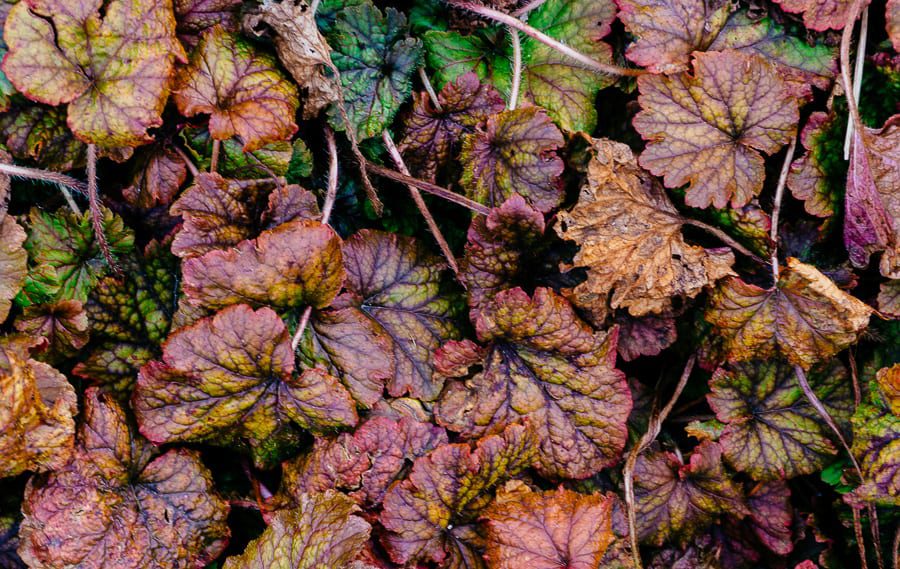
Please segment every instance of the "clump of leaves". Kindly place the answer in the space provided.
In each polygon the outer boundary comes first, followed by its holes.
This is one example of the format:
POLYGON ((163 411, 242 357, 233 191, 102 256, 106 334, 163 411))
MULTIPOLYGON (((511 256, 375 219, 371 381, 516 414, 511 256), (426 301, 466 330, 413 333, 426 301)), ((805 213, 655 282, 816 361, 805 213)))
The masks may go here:
POLYGON ((363 569, 664 568, 888 567, 900 500, 900 199, 898 1, 866 8, 852 0, 778 0, 753 6, 718 0, 427 0, 416 2, 357 0, 0 0, 0 567, 279 567, 363 569))

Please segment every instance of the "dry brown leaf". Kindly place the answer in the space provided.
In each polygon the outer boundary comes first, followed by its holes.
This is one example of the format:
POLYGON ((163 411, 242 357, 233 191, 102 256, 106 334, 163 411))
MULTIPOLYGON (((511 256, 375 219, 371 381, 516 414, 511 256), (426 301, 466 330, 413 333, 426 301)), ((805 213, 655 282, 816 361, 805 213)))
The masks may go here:
POLYGON ((660 186, 640 168, 628 146, 605 139, 594 140, 594 156, 589 165, 587 183, 582 189, 579 201, 572 210, 560 212, 557 231, 562 238, 575 241, 580 247, 572 265, 587 267, 587 280, 574 289, 573 302, 593 313, 602 312, 608 298, 611 308, 626 308, 634 316, 661 312, 671 307, 671 296, 694 297, 706 286, 732 273, 733 253, 726 249, 707 249, 686 243, 681 232, 683 220, 660 186))

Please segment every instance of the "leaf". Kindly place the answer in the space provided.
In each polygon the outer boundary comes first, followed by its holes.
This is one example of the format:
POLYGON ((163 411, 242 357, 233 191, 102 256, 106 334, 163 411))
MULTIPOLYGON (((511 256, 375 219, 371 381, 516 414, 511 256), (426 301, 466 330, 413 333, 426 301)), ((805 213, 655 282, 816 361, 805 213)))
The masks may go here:
POLYGON ((560 211, 557 231, 561 238, 575 241, 580 247, 573 260, 573 265, 587 267, 587 280, 573 289, 577 304, 584 304, 592 311, 601 311, 607 302, 613 308, 627 308, 634 317, 671 310, 673 296, 694 297, 707 286, 728 275, 733 275, 734 256, 729 249, 707 249, 686 243, 682 234, 684 220, 658 184, 639 168, 630 150, 626 145, 605 140, 596 140, 593 147, 595 153, 588 167, 588 183, 583 188, 577 204, 571 211, 560 211))
POLYGON ((71 457, 75 432, 74 416, 77 412, 77 401, 75 391, 62 374, 47 364, 30 359, 28 351, 32 346, 27 344, 23 347, 0 340, 0 478, 16 476, 28 470, 39 472, 55 470, 65 465, 71 457))
POLYGON ((58 171, 64 171, 82 167, 85 162, 85 145, 73 135, 66 122, 66 113, 64 109, 37 104, 17 106, 0 119, 0 134, 10 152, 18 159, 26 160, 31 159, 48 169, 58 171))
POLYGON ((354 502, 340 493, 329 491, 321 494, 304 494, 300 496, 297 508, 278 512, 271 516, 269 526, 261 536, 249 543, 243 554, 225 560, 224 569, 266 569, 274 567, 289 567, 293 569, 346 568, 362 549, 369 537, 371 525, 355 514, 359 509, 354 502))
POLYGON ((900 181, 900 152, 897 145, 900 140, 900 116, 896 115, 886 121, 882 129, 855 129, 847 177, 845 200, 844 242, 854 266, 862 268, 866 266, 872 253, 884 250, 880 265, 881 274, 892 279, 900 277, 900 216, 900 204, 895 193, 900 181))
POLYGON ((486 216, 475 216, 468 231, 465 254, 460 264, 460 278, 467 290, 469 306, 477 311, 499 292, 514 285, 519 277, 531 269, 526 261, 545 247, 543 240, 545 228, 543 215, 529 204, 518 194, 514 194, 486 216))
MULTIPOLYGON (((34 208, 28 216, 28 240, 24 243, 31 262, 38 265, 45 264, 55 269, 60 287, 55 299, 86 301, 90 290, 99 278, 105 274, 108 267, 94 235, 90 211, 80 216, 64 209, 51 213, 34 208)), ((112 254, 116 256, 126 255, 134 249, 134 235, 121 218, 104 207, 100 221, 112 254)))
POLYGON ((812 86, 824 90, 828 89, 837 71, 834 49, 829 47, 823 42, 817 41, 811 45, 810 42, 786 33, 784 27, 778 24, 770 17, 753 20, 748 12, 740 11, 731 16, 722 30, 709 47, 710 51, 732 49, 748 54, 757 54, 774 64, 792 96, 802 99, 812 100, 812 86))
POLYGON ((326 9, 327 1, 320 4, 318 11, 312 11, 305 1, 299 2, 267 2, 258 7, 259 16, 250 16, 250 22, 255 29, 256 18, 272 27, 276 34, 274 42, 280 61, 306 93, 303 109, 303 119, 314 119, 324 107, 339 99, 339 86, 335 78, 323 75, 323 67, 331 69, 333 65, 330 55, 331 49, 317 29, 315 17, 322 14, 326 9))
POLYGON ((503 99, 491 85, 480 83, 475 73, 463 74, 453 82, 447 82, 437 96, 441 109, 436 108, 427 93, 417 93, 414 97, 414 108, 405 121, 405 134, 399 145, 408 166, 414 174, 432 181, 436 180, 437 168, 446 166, 459 150, 461 137, 474 131, 475 127, 505 108, 503 99))
POLYGON ((847 22, 848 14, 853 2, 846 0, 776 0, 783 10, 790 13, 802 13, 804 25, 811 30, 823 32, 829 29, 841 30, 847 22))
POLYGON ((480 439, 473 450, 468 444, 445 444, 415 461, 408 479, 392 486, 385 497, 380 521, 387 531, 381 539, 393 562, 404 564, 430 561, 449 567, 484 567, 473 540, 475 529, 473 525, 490 501, 492 491, 505 480, 516 475, 530 466, 535 456, 536 442, 531 431, 519 425, 511 425, 499 434, 480 439))
POLYGON ((392 121, 400 106, 412 92, 412 74, 421 62, 421 41, 406 37, 406 17, 393 8, 387 8, 384 14, 370 2, 345 8, 341 11, 328 38, 334 49, 331 55, 335 66, 339 71, 344 103, 350 124, 359 140, 379 135, 392 121))
POLYGON ((890 40, 895 51, 900 51, 900 2, 897 0, 888 0, 886 4, 886 13, 885 17, 886 29, 890 40))
POLYGON ((807 212, 818 217, 829 217, 836 211, 841 198, 842 184, 834 184, 829 175, 835 168, 839 149, 835 147, 844 137, 838 137, 841 122, 835 114, 816 112, 810 116, 800 134, 800 140, 807 153, 792 162, 787 180, 787 186, 796 198, 805 201, 804 206, 807 212))
POLYGON ((650 1, 616 0, 619 7, 619 17, 628 32, 635 37, 635 41, 629 45, 625 54, 628 59, 652 72, 670 74, 688 69, 691 54, 696 51, 705 51, 719 34, 733 9, 732 5, 726 2, 707 3, 702 0, 654 0, 650 1))
POLYGON ((900 469, 896 457, 900 449, 900 417, 882 406, 870 401, 859 405, 852 419, 853 429, 853 443, 851 449, 859 462, 864 479, 863 484, 854 490, 851 496, 855 499, 884 506, 900 507, 900 469))
POLYGON ((311 369, 298 376, 294 374, 294 362, 286 327, 274 311, 266 307, 256 311, 245 305, 236 305, 171 334, 164 346, 162 360, 150 362, 141 369, 133 401, 142 434, 157 443, 180 441, 205 441, 226 445, 233 440, 246 440, 254 452, 254 458, 260 465, 271 461, 261 453, 291 437, 291 423, 316 432, 355 424, 357 420, 355 407, 348 393, 340 387, 336 379, 319 369, 311 369))
MULTIPOLYGON (((756 480, 770 481, 814 473, 828 464, 838 452, 832 441, 833 435, 803 394, 792 366, 773 360, 736 365, 730 368, 718 368, 710 382, 711 392, 706 397, 718 420, 726 424, 719 440, 725 460, 738 471, 746 472, 756 480)), ((853 400, 846 370, 837 360, 815 370, 808 378, 814 392, 838 424, 847 426, 853 410, 853 400)))
POLYGON ((786 267, 782 269, 778 283, 774 288, 765 289, 746 283, 738 277, 730 277, 723 280, 712 293, 705 316, 706 320, 715 326, 730 360, 768 359, 778 353, 783 355, 793 364, 808 368, 817 362, 827 360, 856 341, 860 334, 867 326, 872 309, 840 289, 817 269, 794 258, 788 258, 786 267))
POLYGON ((203 32, 215 26, 219 26, 228 32, 239 32, 240 24, 238 16, 242 0, 174 0, 174 7, 176 18, 176 31, 179 38, 183 43, 191 47, 196 46, 203 32))
POLYGON ((336 438, 317 440, 312 451, 285 463, 283 467, 282 490, 294 501, 304 493, 319 492, 335 489, 347 492, 358 504, 370 507, 379 505, 391 484, 400 477, 408 462, 412 462, 439 446, 448 442, 445 431, 439 427, 407 417, 397 419, 375 416, 359 426, 353 433, 343 433, 336 438))
POLYGON ((670 540, 685 544, 723 514, 733 518, 742 518, 749 513, 740 490, 729 478, 722 467, 721 456, 722 451, 718 444, 704 441, 694 449, 686 465, 675 453, 654 451, 643 453, 637 460, 634 472, 634 485, 637 528, 640 540, 644 543, 659 546, 670 540))
POLYGON ((309 306, 320 308, 328 306, 340 291, 344 278, 342 267, 341 240, 330 227, 315 221, 298 219, 262 233, 257 239, 243 241, 228 250, 214 250, 185 261, 183 267, 183 288, 187 297, 210 309, 217 309, 243 302, 259 306, 267 305, 282 308, 309 306))
POLYGON ((511 495, 508 501, 501 497, 484 513, 487 520, 487 543, 485 556, 490 566, 497 569, 517 569, 525 566, 535 569, 555 569, 561 567, 572 569, 595 569, 614 538, 611 525, 613 498, 598 494, 584 495, 560 488, 555 491, 539 493, 528 491, 511 495))
POLYGON ((564 195, 560 178, 565 166, 555 152, 565 144, 562 134, 540 108, 527 107, 511 111, 504 111, 487 119, 486 128, 478 130, 464 139, 460 159, 463 170, 460 182, 471 198, 490 207, 497 207, 515 193, 522 195, 538 210, 545 212, 559 205, 564 195))
POLYGON ((139 368, 159 355, 160 346, 168 334, 177 305, 178 259, 169 251, 170 239, 163 242, 151 241, 140 256, 131 256, 123 260, 121 276, 106 276, 99 281, 92 291, 86 307, 94 345, 87 358, 74 367, 73 374, 101 383, 113 391, 131 393, 139 368))
POLYGON ((586 478, 618 461, 627 439, 626 420, 633 404, 624 374, 615 369, 617 331, 596 333, 578 318, 567 301, 545 288, 538 288, 531 298, 519 287, 501 292, 483 309, 475 323, 479 339, 487 345, 481 371, 465 381, 450 383, 442 395, 435 412, 438 423, 467 437, 476 437, 497 432, 509 424, 524 419, 533 427, 540 441, 537 468, 542 475, 551 477, 586 478))
MULTIPOLYGON (((273 142, 251 152, 245 152, 242 144, 235 139, 221 140, 218 165, 215 171, 226 179, 241 180, 255 180, 277 176, 283 176, 287 173, 293 152, 292 144, 285 140, 273 142)), ((189 152, 200 170, 210 170, 213 140, 206 128, 188 128, 181 130, 180 135, 187 145, 189 152)), ((303 144, 298 139, 294 144, 303 144)))
POLYGON ((119 0, 92 0, 73 4, 65 0, 32 0, 14 5, 7 19, 5 39, 11 49, 3 61, 3 70, 16 88, 31 99, 50 105, 68 104, 68 123, 74 134, 86 142, 109 148, 140 145, 152 141, 146 130, 162 124, 161 113, 167 100, 169 83, 175 59, 184 60, 184 51, 175 36, 175 23, 171 0, 148 3, 119 0))
POLYGON ((242 138, 244 151, 253 151, 271 142, 289 139, 298 129, 293 120, 299 103, 297 89, 277 68, 275 58, 256 50, 250 43, 239 36, 227 33, 221 26, 214 26, 203 35, 187 66, 179 70, 173 90, 173 98, 183 116, 191 117, 200 114, 210 114, 209 131, 213 139, 226 140, 236 135, 242 138))
POLYGON ((263 219, 268 227, 273 228, 292 221, 296 219, 315 220, 321 219, 321 214, 316 197, 309 191, 297 185, 283 185, 276 188, 269 196, 268 206, 263 215, 263 219))
POLYGON ((666 186, 672 188, 690 183, 685 200, 689 206, 724 208, 730 202, 733 208, 745 205, 762 190, 765 163, 759 153, 772 154, 793 137, 799 117, 796 100, 788 94, 787 87, 773 66, 757 56, 728 51, 699 53, 694 56, 694 76, 685 72, 673 76, 645 75, 638 79, 640 111, 635 117, 632 124, 648 143, 639 163, 654 174, 663 176, 666 186))
POLYGON ((893 318, 900 317, 900 281, 894 280, 890 280, 885 282, 881 283, 879 293, 877 299, 877 304, 879 312, 884 315, 893 318))
POLYGON ((425 48, 428 66, 435 71, 434 80, 439 86, 443 86, 470 72, 476 73, 479 79, 496 87, 499 83, 495 76, 499 71, 496 67, 509 66, 509 60, 490 56, 496 52, 504 53, 506 38, 501 39, 503 32, 492 29, 483 32, 466 35, 453 31, 441 31, 431 30, 424 33, 422 37, 425 48))
POLYGON ((24 518, 20 530, 21 545, 18 553, 30 567, 58 567, 62 566, 136 568, 146 567, 149 558, 161 566, 185 569, 204 565, 219 555, 226 545, 230 534, 226 521, 230 506, 214 492, 212 475, 201 462, 197 451, 174 449, 162 454, 130 430, 124 411, 107 396, 90 387, 85 394, 85 418, 80 430, 75 456, 65 467, 51 474, 33 477, 27 485, 23 507, 24 518))
POLYGON ((877 371, 877 383, 884 399, 893 414, 900 416, 900 364, 877 371))
POLYGON ((77 354, 79 349, 83 348, 87 343, 89 336, 89 325, 87 315, 81 302, 68 300, 54 303, 33 305, 25 308, 21 316, 16 318, 15 326, 18 331, 35 338, 43 338, 49 343, 49 352, 40 353, 40 359, 51 362, 77 354))
POLYGON ((448 281, 445 263, 429 253, 415 240, 381 232, 363 230, 346 240, 343 250, 346 275, 346 288, 358 298, 358 308, 369 318, 376 321, 389 339, 396 369, 387 384, 389 393, 396 398, 405 394, 424 401, 432 401, 439 395, 443 384, 433 378, 433 353, 443 342, 460 337, 460 332, 456 319, 459 311, 455 291, 448 281))
POLYGON ((750 511, 749 524, 758 539, 771 551, 782 556, 788 555, 794 548, 792 537, 793 512, 790 503, 791 491, 785 482, 781 481, 756 484, 747 494, 747 504, 750 511))
POLYGON ((187 168, 183 159, 172 147, 164 145, 155 145, 142 154, 135 165, 130 185, 122 190, 123 199, 136 208, 146 210, 159 206, 169 206, 175 198, 180 188, 187 178, 187 168))
POLYGON ((181 215, 185 222, 176 234, 172 246, 172 253, 183 258, 195 257, 216 249, 226 249, 255 235, 255 202, 259 201, 260 186, 255 184, 248 185, 224 178, 217 173, 201 173, 195 180, 170 207, 170 215, 181 215))
POLYGON ((654 356, 659 354, 674 343, 677 338, 676 319, 672 316, 667 315, 659 316, 646 316, 637 318, 624 314, 617 316, 616 321, 619 331, 618 353, 624 361, 632 361, 642 356, 654 356))
POLYGON ((7 318, 13 300, 25 283, 28 272, 28 255, 22 246, 27 237, 26 233, 16 222, 14 218, 3 211, 0 214, 0 324, 7 318))

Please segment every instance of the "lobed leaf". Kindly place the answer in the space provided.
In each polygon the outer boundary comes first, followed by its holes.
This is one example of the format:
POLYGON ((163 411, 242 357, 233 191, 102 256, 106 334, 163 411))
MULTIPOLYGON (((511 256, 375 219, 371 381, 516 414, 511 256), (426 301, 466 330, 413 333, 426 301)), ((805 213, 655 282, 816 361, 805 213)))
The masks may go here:
POLYGON ((122 190, 122 196, 128 203, 137 208, 145 210, 160 206, 168 207, 175 198, 180 188, 187 178, 187 167, 183 159, 172 147, 164 145, 155 145, 140 155, 134 169, 130 185, 122 190))
POLYGON ((215 26, 219 26, 228 32, 235 32, 239 30, 239 11, 241 4, 241 0, 174 0, 174 8, 176 19, 176 32, 179 39, 188 46, 193 47, 197 45, 203 32, 215 26))
POLYGON ((787 12, 794 13, 802 13, 805 26, 813 31, 825 31, 829 29, 841 30, 847 22, 849 12, 853 2, 846 0, 777 0, 778 4, 787 12))
POLYGON ((51 170, 64 171, 82 167, 85 161, 85 144, 74 136, 66 123, 66 111, 60 108, 37 104, 24 106, 15 106, 4 116, 0 118, 0 133, 8 149, 16 158, 25 160, 30 159, 51 170))
POLYGON ((689 206, 723 208, 730 202, 733 208, 745 205, 762 190, 765 164, 760 153, 772 154, 793 137, 799 117, 796 100, 789 95, 786 85, 773 66, 760 57, 732 51, 699 53, 694 56, 694 74, 682 73, 673 76, 645 75, 638 79, 639 99, 642 111, 634 117, 633 126, 648 143, 639 163, 655 174, 663 176, 667 188, 690 183, 685 200, 689 206))
POLYGON ((21 314, 15 321, 15 329, 31 337, 44 339, 48 345, 47 351, 39 354, 39 359, 51 362, 74 355, 87 344, 89 336, 89 327, 88 316, 81 302, 68 300, 45 304, 37 304, 26 307, 21 314))
POLYGON ((796 198, 804 201, 804 207, 809 214, 827 218, 835 212, 840 199, 841 187, 836 187, 829 179, 829 167, 834 158, 831 154, 831 140, 835 135, 834 131, 839 121, 836 115, 816 112, 810 116, 800 134, 800 140, 807 153, 792 162, 787 180, 787 186, 796 198))
MULTIPOLYGON (((863 501, 885 506, 900 506, 900 469, 896 457, 900 449, 900 417, 895 413, 896 399, 884 399, 878 394, 871 392, 869 398, 857 407, 852 419, 853 441, 851 449, 861 468, 863 479, 862 483, 849 497, 853 501, 863 501)), ((896 384, 897 366, 877 371, 878 384, 896 384)))
POLYGON ((8 215, 4 211, 0 211, 0 324, 7 318, 12 302, 24 284, 28 273, 28 256, 23 246, 27 236, 24 230, 18 225, 13 217, 8 215))

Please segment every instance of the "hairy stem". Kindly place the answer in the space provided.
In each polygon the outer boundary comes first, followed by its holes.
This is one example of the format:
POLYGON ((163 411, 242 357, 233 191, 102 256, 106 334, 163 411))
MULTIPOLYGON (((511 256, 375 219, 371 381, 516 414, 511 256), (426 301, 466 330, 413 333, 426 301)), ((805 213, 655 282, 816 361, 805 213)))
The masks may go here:
POLYGON ((338 155, 335 137, 333 130, 326 125, 324 131, 329 157, 329 168, 326 194, 322 210, 322 217, 321 221, 324 225, 328 223, 336 200, 338 181, 338 155))
POLYGON ((476 213, 483 215, 488 215, 491 210, 485 206, 461 195, 436 185, 378 165, 369 163, 367 167, 372 173, 406 184, 411 185, 421 190, 467 208, 476 213))
POLYGON ((545 0, 531 0, 530 2, 512 12, 512 15, 517 18, 521 18, 542 5, 547 1, 545 0))
MULTIPOLYGON (((428 209, 418 189, 413 184, 406 184, 411 196, 417 207, 425 220, 427 225, 454 274, 458 274, 459 270, 457 262, 449 245, 440 230, 434 218, 428 209)), ((410 175, 401 155, 388 131, 384 130, 382 134, 382 138, 389 153, 395 165, 400 172, 408 176, 410 175)))
POLYGON ((512 80, 508 105, 508 110, 515 110, 517 103, 521 83, 522 65, 521 43, 518 30, 510 27, 509 31, 513 54, 513 59, 512 80))
POLYGON ((109 265, 117 275, 121 275, 121 271, 118 265, 112 256, 104 231, 102 223, 103 215, 99 199, 97 172, 96 168, 97 164, 97 150, 95 144, 88 144, 87 149, 87 165, 86 169, 87 173, 88 181, 87 185, 92 225, 94 230, 94 234, 103 255, 109 265))
POLYGON ((57 186, 62 194, 69 208, 78 215, 81 215, 81 211, 75 202, 73 197, 69 189, 73 189, 82 194, 87 194, 87 186, 82 182, 66 175, 51 171, 19 166, 12 164, 0 163, 0 174, 4 174, 8 176, 23 179, 28 179, 50 183, 57 186))
POLYGON ((771 263, 774 280, 777 284, 779 277, 778 244, 778 227, 783 196, 790 168, 796 148, 797 137, 795 135, 790 142, 780 174, 776 190, 771 220, 771 230, 770 237, 772 244, 771 263))
POLYGON ((470 11, 523 32, 530 37, 552 48, 562 54, 580 63, 587 68, 600 73, 618 76, 638 76, 643 75, 645 71, 638 69, 625 68, 600 62, 564 44, 510 15, 476 3, 463 0, 444 0, 449 4, 457 8, 470 11))
POLYGON ((419 76, 430 99, 434 107, 437 112, 443 112, 443 108, 433 87, 428 77, 424 67, 420 66, 418 69, 419 76))
POLYGON ((643 569, 638 542, 633 481, 634 471, 638 457, 657 437, 665 420, 670 413, 681 394, 690 376, 696 361, 696 355, 692 354, 688 360, 672 396, 665 406, 657 413, 651 416, 647 430, 639 441, 628 454, 623 470, 624 487, 633 562, 636 569, 643 569))

